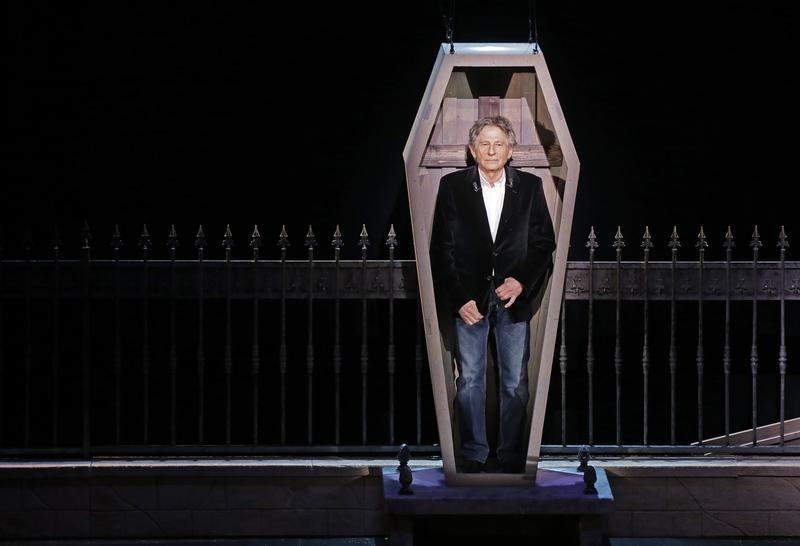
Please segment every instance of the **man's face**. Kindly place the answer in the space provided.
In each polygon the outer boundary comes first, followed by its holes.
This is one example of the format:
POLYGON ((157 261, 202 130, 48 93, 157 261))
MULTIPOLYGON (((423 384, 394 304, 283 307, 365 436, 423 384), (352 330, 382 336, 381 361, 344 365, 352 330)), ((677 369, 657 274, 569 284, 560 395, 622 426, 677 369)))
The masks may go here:
POLYGON ((509 144, 507 136, 499 127, 489 125, 483 128, 474 143, 469 146, 471 152, 479 168, 486 173, 493 174, 497 173, 503 169, 506 163, 510 160, 512 153, 512 149, 509 144))

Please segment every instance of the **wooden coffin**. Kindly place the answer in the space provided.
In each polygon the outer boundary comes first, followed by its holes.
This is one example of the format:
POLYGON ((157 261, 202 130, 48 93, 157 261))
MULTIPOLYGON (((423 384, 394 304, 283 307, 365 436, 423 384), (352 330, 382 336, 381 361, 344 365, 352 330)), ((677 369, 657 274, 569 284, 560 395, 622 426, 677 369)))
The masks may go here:
MULTIPOLYGON (((458 43, 450 54, 450 44, 442 44, 404 151, 404 156, 425 334, 444 470, 448 484, 529 484, 536 477, 553 356, 559 318, 579 169, 579 162, 542 53, 530 44, 494 44, 458 43), (467 165, 468 129, 479 116, 502 114, 513 122, 518 142, 511 165, 537 175, 542 179, 557 240, 553 274, 542 290, 542 303, 530 323, 531 335, 529 424, 530 428, 525 474, 480 473, 468 474, 457 471, 455 446, 459 445, 455 433, 453 407, 455 370, 450 340, 451 320, 446 314, 438 315, 431 273, 429 253, 430 235, 439 181, 443 175, 467 165)), ((487 387, 487 429, 496 428, 496 400, 492 400, 492 380, 489 376, 487 387)))

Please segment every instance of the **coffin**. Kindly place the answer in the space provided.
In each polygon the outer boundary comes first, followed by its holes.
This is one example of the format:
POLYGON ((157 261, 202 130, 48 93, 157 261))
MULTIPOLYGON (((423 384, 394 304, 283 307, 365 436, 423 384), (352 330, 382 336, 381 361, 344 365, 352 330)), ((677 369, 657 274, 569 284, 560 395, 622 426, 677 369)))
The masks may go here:
MULTIPOLYGON (((579 162, 541 50, 529 44, 496 44, 458 43, 450 54, 450 44, 442 44, 404 151, 404 156, 424 328, 444 471, 448 483, 453 485, 494 484, 530 484, 536 475, 556 336, 557 332, 572 219, 578 180, 579 162), (443 175, 467 166, 468 129, 479 116, 505 115, 514 125, 518 142, 511 165, 539 176, 543 182, 557 241, 552 276, 542 288, 541 305, 531 321, 530 400, 528 411, 530 432, 525 472, 521 474, 468 474, 457 471, 455 446, 459 445, 454 424, 453 402, 455 393, 451 318, 445 313, 438 314, 431 274, 429 251, 431 227, 439 182, 443 175)), ((496 396, 492 401, 493 379, 487 378, 487 429, 496 429, 496 396)))

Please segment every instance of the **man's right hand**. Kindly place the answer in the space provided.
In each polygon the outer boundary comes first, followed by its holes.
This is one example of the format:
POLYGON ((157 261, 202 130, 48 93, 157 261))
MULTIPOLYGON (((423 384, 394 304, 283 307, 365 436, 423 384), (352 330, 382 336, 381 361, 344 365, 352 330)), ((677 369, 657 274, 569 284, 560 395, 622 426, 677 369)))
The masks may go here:
POLYGON ((462 319, 467 325, 472 325, 478 322, 483 319, 483 315, 479 311, 475 300, 470 300, 459 309, 459 315, 462 319))

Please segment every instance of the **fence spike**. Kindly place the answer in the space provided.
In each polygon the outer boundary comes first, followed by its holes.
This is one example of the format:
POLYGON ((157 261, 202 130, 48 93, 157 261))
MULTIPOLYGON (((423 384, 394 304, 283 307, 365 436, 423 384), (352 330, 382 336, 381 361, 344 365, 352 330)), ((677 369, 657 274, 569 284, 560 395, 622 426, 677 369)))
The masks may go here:
POLYGON ((316 240, 315 233, 314 235, 312 227, 309 223, 308 231, 306 235, 305 240, 304 246, 310 249, 317 245, 316 240))
POLYGON ((143 225, 138 244, 142 249, 144 251, 148 251, 151 246, 151 241, 149 231, 146 223, 143 225))
POLYGON ((761 240, 760 241, 760 236, 757 225, 754 225, 754 230, 752 236, 751 242, 750 243, 750 247, 755 249, 756 248, 763 246, 761 240))
POLYGON ((679 242, 679 237, 676 226, 673 226, 673 228, 668 245, 671 250, 676 250, 681 247, 680 240, 679 242))
POLYGON ((653 247, 652 238, 649 231, 649 226, 646 226, 645 231, 642 238, 642 242, 640 246, 648 252, 653 247))
POLYGON ((617 250, 620 250, 625 247, 624 238, 621 232, 621 226, 618 225, 616 233, 614 237, 614 242, 612 246, 617 250))
POLYGON ((121 232, 118 224, 114 224, 113 232, 111 237, 110 246, 114 253, 115 257, 119 252, 121 248, 124 244, 121 236, 121 232))
POLYGON ((730 225, 727 228, 726 233, 724 237, 723 247, 727 250, 731 250, 736 247, 734 239, 730 225))
POLYGON ((230 224, 226 224, 226 229, 223 238, 222 245, 225 249, 229 251, 234 245, 233 235, 231 231, 230 224))
POLYGON ((32 249, 33 244, 33 240, 32 231, 31 227, 29 225, 25 227, 23 237, 23 247, 27 256, 29 256, 32 249))
POLYGON ((83 226, 81 234, 81 249, 85 251, 91 249, 91 244, 90 244, 92 237, 91 231, 88 223, 88 219, 84 218, 83 226))
POLYGON ((206 237, 201 223, 198 229, 195 240, 194 245, 196 248, 201 249, 205 248, 207 246, 206 237))
POLYGON ((343 245, 342 236, 339 225, 337 223, 336 227, 331 244, 336 250, 340 250, 343 245))
POLYGON ((61 241, 59 229, 57 224, 54 224, 53 229, 53 234, 51 244, 51 248, 56 255, 59 252, 61 247, 61 241))
POLYGON ((786 233, 783 225, 782 224, 779 235, 777 246, 781 249, 785 249, 789 247, 788 237, 786 233))
POLYGON ((283 251, 290 246, 291 246, 286 229, 285 225, 283 225, 281 230, 277 244, 283 251))
POLYGON ((390 228, 386 242, 386 245, 393 249, 397 246, 397 242, 396 235, 393 224, 393 222, 390 226, 390 228))
POLYGON ((698 240, 695 246, 697 248, 701 251, 703 251, 708 248, 707 238, 704 232, 703 226, 701 224, 700 229, 697 238, 698 240))
POLYGON ((598 247, 598 245, 596 241, 596 237, 595 233, 594 228, 595 227, 591 226, 590 231, 587 242, 585 246, 591 250, 589 251, 592 251, 598 247))
POLYGON ((178 235, 174 224, 171 224, 168 236, 166 245, 168 249, 172 252, 176 250, 179 245, 178 235))
POLYGON ((365 251, 370 244, 365 224, 362 224, 362 228, 359 239, 359 244, 361 247, 362 251, 365 251))
POLYGON ((251 235, 250 244, 251 248, 261 248, 262 244, 261 237, 257 224, 256 224, 251 235))

